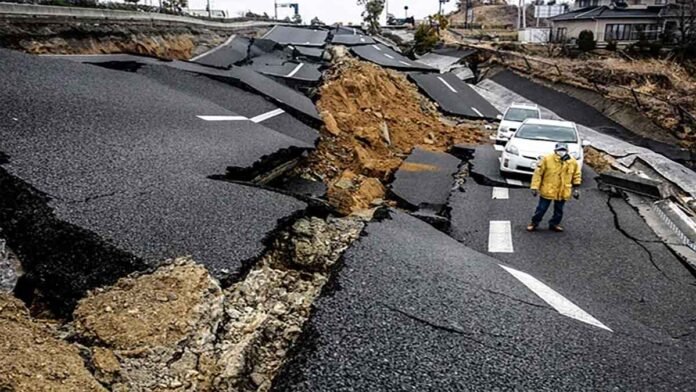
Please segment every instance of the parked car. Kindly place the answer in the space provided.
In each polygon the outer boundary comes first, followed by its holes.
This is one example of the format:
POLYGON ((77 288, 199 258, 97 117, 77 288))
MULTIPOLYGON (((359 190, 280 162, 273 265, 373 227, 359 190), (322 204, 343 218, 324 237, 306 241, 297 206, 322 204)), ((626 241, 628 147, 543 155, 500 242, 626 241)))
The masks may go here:
POLYGON ((540 158, 554 151, 556 143, 567 143, 570 153, 578 162, 581 170, 583 165, 583 146, 589 145, 589 141, 582 141, 578 132, 576 124, 572 122, 540 119, 526 119, 508 141, 500 158, 500 171, 504 173, 533 174, 540 158))
POLYGON ((505 144, 519 127, 522 125, 523 121, 529 118, 537 119, 541 119, 541 113, 537 106, 528 105, 526 104, 512 104, 505 112, 505 114, 500 118, 501 122, 498 128, 496 138, 496 142, 500 144, 505 144))

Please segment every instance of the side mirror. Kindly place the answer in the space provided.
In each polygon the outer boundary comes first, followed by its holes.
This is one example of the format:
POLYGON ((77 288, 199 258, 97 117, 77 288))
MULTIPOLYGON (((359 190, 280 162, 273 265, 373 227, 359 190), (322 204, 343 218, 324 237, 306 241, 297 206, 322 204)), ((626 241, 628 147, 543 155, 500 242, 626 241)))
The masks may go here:
POLYGON ((498 120, 502 120, 503 118, 504 117, 500 114, 499 113, 496 117, 498 120))
POLYGON ((590 140, 585 139, 581 141, 583 142, 581 143, 582 147, 587 147, 592 145, 590 144, 592 144, 590 140))

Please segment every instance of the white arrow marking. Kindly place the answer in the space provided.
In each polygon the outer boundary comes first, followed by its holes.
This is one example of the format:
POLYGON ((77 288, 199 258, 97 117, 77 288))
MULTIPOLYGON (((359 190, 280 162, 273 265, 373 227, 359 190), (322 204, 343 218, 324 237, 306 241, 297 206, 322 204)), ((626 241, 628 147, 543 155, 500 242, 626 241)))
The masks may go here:
POLYGON ((538 296, 561 314, 588 324, 613 332, 612 330, 570 301, 554 290, 532 276, 528 274, 503 265, 499 265, 526 286, 538 296))

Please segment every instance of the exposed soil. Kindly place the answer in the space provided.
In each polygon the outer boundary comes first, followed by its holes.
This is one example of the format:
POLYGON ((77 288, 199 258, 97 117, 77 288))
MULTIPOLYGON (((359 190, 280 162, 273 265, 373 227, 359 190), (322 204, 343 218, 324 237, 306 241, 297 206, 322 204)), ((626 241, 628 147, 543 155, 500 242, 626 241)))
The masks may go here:
POLYGON ((54 325, 45 321, 31 319, 28 310, 21 301, 8 294, 0 293, 0 370, 0 390, 29 392, 38 391, 107 391, 91 375, 84 362, 77 347, 54 337, 54 325))
POLYGON ((403 74, 348 57, 342 57, 337 61, 325 84, 321 87, 318 105, 325 123, 318 147, 299 170, 320 177, 329 187, 328 194, 329 202, 341 212, 346 214, 366 208, 376 199, 384 199, 384 187, 377 183, 386 184, 414 147, 418 146, 425 149, 441 151, 456 143, 477 143, 484 139, 484 133, 475 126, 465 124, 452 126, 445 123, 433 103, 424 98, 418 91, 416 86, 409 82, 403 74))
POLYGON ((0 46, 23 51, 34 54, 97 54, 124 53, 153 56, 165 59, 187 60, 194 56, 222 43, 232 34, 237 34, 255 36, 264 32, 268 28, 241 28, 237 32, 185 26, 130 23, 94 23, 63 20, 38 22, 9 19, 0 21, 0 46))
POLYGON ((612 157, 591 147, 584 147, 584 162, 594 169, 598 173, 603 173, 608 172, 612 170, 611 163, 612 157))

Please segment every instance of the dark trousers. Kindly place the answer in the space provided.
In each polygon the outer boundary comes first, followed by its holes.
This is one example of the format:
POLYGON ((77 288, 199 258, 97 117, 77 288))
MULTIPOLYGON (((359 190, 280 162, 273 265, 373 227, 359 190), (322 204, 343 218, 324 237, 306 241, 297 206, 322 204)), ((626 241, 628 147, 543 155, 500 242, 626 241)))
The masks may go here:
POLYGON ((563 209, 565 204, 564 200, 554 201, 540 197, 534 216, 532 218, 532 223, 537 227, 541 222, 545 214, 553 201, 554 205, 554 210, 553 215, 549 223, 550 226, 554 226, 559 225, 563 217, 563 209))

